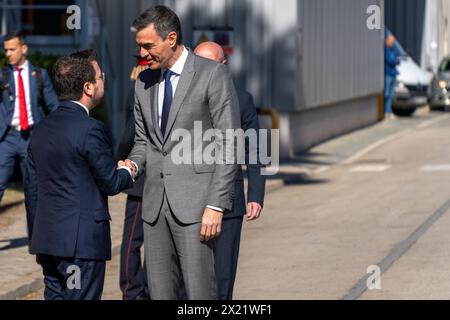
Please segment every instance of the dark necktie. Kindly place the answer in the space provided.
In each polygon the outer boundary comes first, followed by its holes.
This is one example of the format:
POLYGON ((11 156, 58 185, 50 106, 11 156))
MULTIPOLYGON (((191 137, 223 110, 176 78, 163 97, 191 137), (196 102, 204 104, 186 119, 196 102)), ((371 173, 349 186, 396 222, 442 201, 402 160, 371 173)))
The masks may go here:
POLYGON ((24 82, 21 73, 23 70, 23 68, 17 68, 18 74, 18 87, 19 109, 19 115, 21 131, 27 131, 29 128, 28 118, 28 114, 26 104, 26 98, 25 93, 24 82))
POLYGON ((161 120, 161 131, 164 137, 165 133, 169 116, 170 109, 173 98, 173 93, 172 84, 170 80, 172 75, 176 74, 168 69, 163 74, 164 79, 165 83, 164 96, 162 113, 161 120))

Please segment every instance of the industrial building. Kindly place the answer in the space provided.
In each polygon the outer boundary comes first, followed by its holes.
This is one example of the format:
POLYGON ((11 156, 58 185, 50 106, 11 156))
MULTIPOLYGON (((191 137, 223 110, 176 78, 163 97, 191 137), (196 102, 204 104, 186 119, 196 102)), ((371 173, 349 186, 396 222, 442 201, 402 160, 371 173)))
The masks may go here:
POLYGON ((369 28, 367 22, 370 17, 369 7, 376 6, 383 14, 385 5, 383 0, 204 0, 179 0, 163 1, 141 0, 98 0, 46 1, 32 0, 14 1, 2 0, 1 4, 2 14, 1 30, 3 34, 12 29, 22 28, 28 30, 30 46, 35 50, 60 54, 87 47, 95 47, 101 54, 102 67, 107 75, 106 102, 111 130, 116 141, 120 137, 123 127, 123 108, 130 85, 129 74, 135 60, 136 47, 130 26, 135 17, 146 8, 158 4, 164 4, 172 8, 181 18, 184 42, 191 49, 202 39, 218 40, 224 44, 229 55, 230 69, 237 87, 245 88, 253 94, 257 107, 263 110, 273 110, 271 121, 262 121, 280 129, 280 155, 284 158, 289 158, 319 143, 338 135, 375 123, 380 120, 381 97, 383 89, 384 56, 383 51, 383 28, 369 28), (74 4, 81 8, 81 29, 69 31, 64 24, 67 17, 66 8, 74 4))

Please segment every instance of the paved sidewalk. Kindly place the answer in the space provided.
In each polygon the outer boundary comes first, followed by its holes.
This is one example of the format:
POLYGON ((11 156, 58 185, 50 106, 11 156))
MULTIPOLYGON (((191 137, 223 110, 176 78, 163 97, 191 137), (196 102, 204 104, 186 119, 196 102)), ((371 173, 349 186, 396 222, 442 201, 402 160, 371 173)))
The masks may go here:
MULTIPOLYGON (((29 299, 42 299, 42 290, 43 284, 41 267, 35 263, 35 259, 33 255, 28 254, 26 224, 25 210, 23 192, 19 190, 8 189, 2 203, 2 210, 0 213, 0 300, 10 300, 22 298, 29 299)), ((107 264, 107 273, 105 283, 104 299, 120 299, 121 297, 118 283, 119 271, 119 256, 123 224, 123 216, 125 208, 126 194, 121 194, 114 197, 109 197, 109 206, 112 219, 111 226, 112 232, 113 260, 107 264)), ((267 185, 267 192, 283 187, 283 180, 275 179, 269 181, 267 185)))

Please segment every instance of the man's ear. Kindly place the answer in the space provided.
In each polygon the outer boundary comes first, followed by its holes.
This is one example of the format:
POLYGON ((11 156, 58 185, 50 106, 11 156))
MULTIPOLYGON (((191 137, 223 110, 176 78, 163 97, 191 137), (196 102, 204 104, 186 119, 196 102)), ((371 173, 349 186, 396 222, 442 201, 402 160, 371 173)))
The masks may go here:
POLYGON ((167 37, 167 38, 169 41, 170 47, 172 48, 176 45, 177 41, 177 39, 178 37, 176 32, 170 32, 167 37))
POLYGON ((28 51, 28 47, 27 44, 23 44, 22 47, 22 54, 26 55, 28 51))
POLYGON ((91 97, 93 93, 92 92, 93 86, 92 88, 92 83, 86 82, 85 84, 84 82, 83 89, 83 93, 87 96, 91 97))

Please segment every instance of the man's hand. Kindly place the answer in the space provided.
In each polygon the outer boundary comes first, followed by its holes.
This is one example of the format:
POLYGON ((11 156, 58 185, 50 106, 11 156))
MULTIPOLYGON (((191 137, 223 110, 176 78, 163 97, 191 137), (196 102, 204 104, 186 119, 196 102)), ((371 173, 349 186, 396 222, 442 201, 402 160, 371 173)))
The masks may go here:
POLYGON ((250 221, 255 220, 259 218, 262 210, 262 206, 258 203, 254 202, 249 202, 247 205, 247 221, 250 221))
POLYGON ((200 241, 207 241, 212 239, 220 235, 223 213, 209 208, 205 208, 204 213, 202 219, 202 223, 200 235, 200 241))
POLYGON ((137 170, 133 163, 132 164, 131 160, 127 159, 128 160, 122 160, 118 161, 118 168, 121 167, 126 167, 130 169, 131 170, 133 181, 136 178, 137 174, 137 170))

